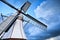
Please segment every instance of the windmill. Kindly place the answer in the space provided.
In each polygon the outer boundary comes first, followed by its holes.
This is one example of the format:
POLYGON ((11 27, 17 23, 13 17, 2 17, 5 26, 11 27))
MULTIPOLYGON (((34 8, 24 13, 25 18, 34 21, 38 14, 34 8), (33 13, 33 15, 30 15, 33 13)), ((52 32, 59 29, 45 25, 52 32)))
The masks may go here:
MULTIPOLYGON (((38 25, 42 27, 47 28, 47 25, 46 25, 33 17, 28 14, 25 14, 25 13, 31 4, 31 3, 27 1, 28 2, 25 2, 23 6, 22 5, 21 10, 19 10, 10 4, 6 1, 4 0, 0 0, 0 1, 4 3, 10 7, 16 10, 18 12, 16 14, 7 18, 8 19, 1 23, 3 24, 0 24, 0 35, 4 32, 5 33, 9 30, 12 25, 13 23, 14 25, 14 22, 18 19, 22 20, 20 19, 24 20, 21 18, 19 18, 19 15, 21 15, 21 14, 27 17, 33 21, 38 24, 37 27, 38 25)), ((12 40, 17 40, 17 39, 9 39, 12 40)), ((20 21, 21 23, 22 25, 22 21, 20 21)), ((16 23, 15 27, 17 25, 16 23)), ((21 40, 19 38, 18 40, 21 40)), ((25 40, 24 38, 23 40, 25 40)), ((22 16, 20 16, 20 17, 21 17, 22 16)))

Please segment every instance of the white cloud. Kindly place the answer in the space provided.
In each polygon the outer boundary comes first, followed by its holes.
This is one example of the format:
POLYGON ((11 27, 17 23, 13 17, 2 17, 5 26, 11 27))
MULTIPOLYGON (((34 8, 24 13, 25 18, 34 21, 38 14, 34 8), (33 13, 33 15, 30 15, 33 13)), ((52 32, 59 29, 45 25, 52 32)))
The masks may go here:
POLYGON ((56 40, 53 38, 49 38, 51 39, 46 39, 49 40, 56 40))
POLYGON ((58 36, 51 38, 45 40, 60 40, 60 36, 58 36))
POLYGON ((59 12, 56 10, 59 10, 60 6, 59 7, 60 4, 56 2, 60 1, 58 0, 53 1, 55 0, 46 0, 48 1, 44 1, 38 6, 37 7, 34 11, 36 15, 37 19, 38 18, 42 17, 48 20, 49 18, 55 14, 57 13, 55 12, 59 12))
MULTIPOLYGON (((51 33, 52 32, 51 36, 58 35, 58 32, 60 32, 59 30, 60 30, 60 0, 47 0, 42 2, 39 6, 37 6, 37 8, 34 11, 37 18, 43 17, 42 18, 46 19, 48 23, 47 24, 48 24, 48 28, 47 29, 48 29, 48 31, 51 33), (57 33, 56 32, 57 32, 57 33), (56 33, 56 34, 55 34, 56 33), (53 35, 54 34, 54 35, 53 35)), ((44 33, 43 33, 44 34, 44 33)))
POLYGON ((34 26, 28 29, 31 37, 31 34, 33 36, 39 34, 41 30, 40 28, 34 26))

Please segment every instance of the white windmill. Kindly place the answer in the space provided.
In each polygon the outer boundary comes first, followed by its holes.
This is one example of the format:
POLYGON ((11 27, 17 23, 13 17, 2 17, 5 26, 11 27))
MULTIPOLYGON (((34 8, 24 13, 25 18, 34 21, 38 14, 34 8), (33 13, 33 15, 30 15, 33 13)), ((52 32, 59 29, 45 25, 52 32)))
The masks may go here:
POLYGON ((26 38, 26 35, 25 36, 24 29, 23 29, 23 25, 22 25, 23 21, 26 21, 23 19, 23 15, 24 15, 33 21, 33 22, 37 23, 37 26, 44 27, 44 28, 47 28, 47 26, 38 20, 29 15, 29 14, 25 14, 26 11, 26 12, 30 5, 31 5, 31 3, 27 1, 27 2, 24 3, 24 5, 21 7, 21 10, 19 10, 7 2, 7 1, 4 0, 0 0, 2 2, 14 9, 18 12, 11 16, 9 16, 5 21, 2 22, 0 25, 0 35, 1 35, 1 38, 0 39, 2 39, 2 37, 4 36, 5 33, 7 33, 7 31, 9 31, 9 29, 12 27, 13 24, 15 25, 13 26, 13 30, 10 36, 10 38, 4 38, 4 40, 26 40, 27 38, 26 38), (15 24, 14 23, 15 23, 15 24))

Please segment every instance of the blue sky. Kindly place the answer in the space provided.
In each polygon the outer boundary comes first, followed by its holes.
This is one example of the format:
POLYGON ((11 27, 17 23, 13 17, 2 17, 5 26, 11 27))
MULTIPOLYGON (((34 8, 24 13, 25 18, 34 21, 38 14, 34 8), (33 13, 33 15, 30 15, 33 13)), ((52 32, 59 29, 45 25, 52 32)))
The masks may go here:
MULTIPOLYGON (((36 39, 34 40, 47 39, 47 38, 51 38, 52 37, 60 35, 60 0, 28 0, 29 1, 31 2, 31 5, 30 7, 26 13, 30 14, 32 16, 41 21, 44 23, 48 26, 47 31, 43 31, 43 30, 41 30, 39 27, 37 27, 29 23, 24 29, 27 36, 28 37, 28 40, 36 39), (28 27, 28 26, 30 26, 28 27), (35 29, 33 30, 33 29, 35 29), (26 30, 27 29, 27 30, 26 30)), ((0 13, 4 14, 4 15, 12 15, 10 13, 15 13, 16 11, 15 10, 7 6, 7 5, 4 4, 4 3, 0 2, 0 13), (9 14, 8 13, 9 13, 9 14)), ((17 8, 19 9, 27 0, 11 0, 9 1, 9 0, 6 0, 17 8)), ((57 37, 52 40, 57 40, 57 37)), ((1 18, 1 17, 0 17, 1 18)), ((1 20, 1 19, 0 19, 1 20)), ((48 40, 49 40, 49 39, 48 40)))
MULTIPOLYGON (((35 0, 28 0, 29 1, 31 2, 31 5, 27 12, 28 13, 32 15, 34 15, 34 10, 40 3, 44 1, 45 0, 37 0, 39 1, 35 0), (33 8, 33 6, 34 6, 34 7, 33 8), (32 12, 32 13, 31 14, 31 12, 32 12)), ((12 9, 6 5, 4 3, 0 2, 0 9, 2 10, 0 10, 3 14, 7 15, 6 14, 10 13, 14 13, 16 11, 12 9), (7 9, 6 10, 6 8, 7 8, 7 9), (7 10, 8 10, 8 11, 7 12, 7 10), (3 11, 4 11, 4 12, 3 13, 3 11)), ((27 0, 9 0, 11 1, 7 0, 8 2, 17 8, 20 9, 20 8, 27 0)))

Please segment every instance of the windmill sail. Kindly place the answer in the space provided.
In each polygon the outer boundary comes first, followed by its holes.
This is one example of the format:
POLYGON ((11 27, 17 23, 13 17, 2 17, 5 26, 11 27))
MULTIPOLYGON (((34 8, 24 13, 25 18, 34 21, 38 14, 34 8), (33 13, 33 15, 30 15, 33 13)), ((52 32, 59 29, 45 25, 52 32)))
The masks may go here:
POLYGON ((3 21, 4 19, 4 17, 9 17, 5 15, 4 16, 1 12, 1 17, 3 21))
POLYGON ((26 14, 25 17, 26 18, 31 21, 28 22, 31 23, 36 26, 41 28, 42 29, 46 29, 47 27, 47 25, 46 25, 33 17, 28 14, 26 14), (27 16, 28 16, 28 17, 27 18, 27 16))
MULTIPOLYGON (((15 9, 18 13, 21 13, 32 20, 32 21, 36 22, 37 24, 42 25, 43 27, 47 28, 47 26, 45 24, 32 17, 32 16, 30 16, 30 15, 26 14, 20 10, 19 10, 4 0, 0 0, 2 2, 8 5, 8 6, 10 6, 11 8, 15 9)), ((29 6, 30 6, 30 3, 29 2, 28 3, 27 2, 25 6, 21 8, 22 10, 26 12, 29 6), (28 5, 28 7, 25 9, 25 8, 28 5), (22 8, 23 8, 23 9, 22 8)), ((14 18, 13 23, 16 19, 17 18, 17 14, 16 17, 14 18)), ((2 32, 2 29, 0 33, 2 32)), ((12 24, 12 23, 9 23, 12 24)), ((10 21, 11 22, 11 21, 10 21)), ((7 24, 6 24, 7 25, 7 24)), ((4 27, 4 26, 3 27, 4 27)))
POLYGON ((4 32, 8 31, 11 26, 15 21, 18 17, 19 14, 15 14, 17 15, 12 16, 14 15, 8 17, 7 19, 0 24, 0 34, 4 32))
POLYGON ((23 12, 25 13, 31 4, 28 0, 27 2, 25 2, 23 6, 22 5, 21 10, 25 11, 23 12))

